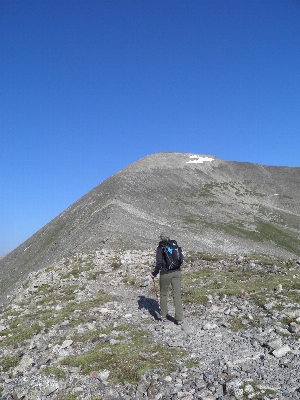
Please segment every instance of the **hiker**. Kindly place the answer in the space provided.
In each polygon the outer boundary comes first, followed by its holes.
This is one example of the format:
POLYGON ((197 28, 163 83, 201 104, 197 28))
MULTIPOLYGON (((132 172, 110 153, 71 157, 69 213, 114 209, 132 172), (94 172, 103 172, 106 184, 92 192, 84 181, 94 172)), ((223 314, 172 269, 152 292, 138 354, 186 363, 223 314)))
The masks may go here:
POLYGON ((175 240, 170 240, 170 236, 166 232, 162 232, 159 238, 160 240, 156 253, 156 265, 154 270, 151 274, 153 279, 160 273, 159 283, 160 291, 160 297, 161 319, 165 323, 168 311, 167 301, 168 293, 168 288, 171 283, 175 310, 175 318, 178 325, 182 325, 183 315, 181 293, 181 271, 180 266, 183 261, 183 256, 180 248, 175 240), (170 265, 172 261, 169 256, 172 254, 172 250, 179 252, 180 261, 174 264, 178 265, 170 265))

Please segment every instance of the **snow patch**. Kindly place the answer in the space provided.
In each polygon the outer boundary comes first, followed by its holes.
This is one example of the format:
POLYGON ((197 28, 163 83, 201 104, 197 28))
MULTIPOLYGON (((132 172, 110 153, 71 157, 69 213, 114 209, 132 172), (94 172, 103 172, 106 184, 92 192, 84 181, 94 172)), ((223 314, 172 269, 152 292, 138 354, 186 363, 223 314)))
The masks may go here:
POLYGON ((193 155, 189 157, 190 159, 187 163, 197 163, 210 162, 214 160, 215 159, 210 157, 204 156, 206 157, 195 155, 193 155))

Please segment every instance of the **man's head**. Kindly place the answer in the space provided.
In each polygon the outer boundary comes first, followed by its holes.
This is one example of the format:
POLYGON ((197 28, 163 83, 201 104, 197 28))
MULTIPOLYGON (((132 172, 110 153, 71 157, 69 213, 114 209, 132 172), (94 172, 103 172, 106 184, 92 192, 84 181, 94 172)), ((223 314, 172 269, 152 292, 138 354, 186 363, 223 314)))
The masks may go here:
POLYGON ((162 232, 159 237, 160 240, 168 240, 170 239, 170 235, 168 233, 164 232, 162 232))

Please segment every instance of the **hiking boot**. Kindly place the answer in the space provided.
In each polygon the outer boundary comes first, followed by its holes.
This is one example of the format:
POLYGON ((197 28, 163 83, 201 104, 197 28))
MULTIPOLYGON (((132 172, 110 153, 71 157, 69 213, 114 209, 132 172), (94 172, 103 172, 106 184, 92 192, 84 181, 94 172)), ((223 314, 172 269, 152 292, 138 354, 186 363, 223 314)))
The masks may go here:
POLYGON ((167 318, 165 316, 161 316, 160 319, 161 322, 165 323, 167 320, 167 318))
POLYGON ((177 320, 176 323, 178 325, 182 325, 183 323, 183 321, 181 320, 177 320))

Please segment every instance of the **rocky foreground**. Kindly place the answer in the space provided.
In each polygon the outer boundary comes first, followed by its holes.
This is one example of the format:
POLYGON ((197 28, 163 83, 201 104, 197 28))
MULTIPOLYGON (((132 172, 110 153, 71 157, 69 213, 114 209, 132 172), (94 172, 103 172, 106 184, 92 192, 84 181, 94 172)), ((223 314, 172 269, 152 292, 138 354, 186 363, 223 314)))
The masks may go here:
POLYGON ((175 323, 171 297, 168 322, 162 323, 159 319, 159 310, 149 273, 154 260, 154 251, 130 251, 116 252, 103 250, 92 254, 78 254, 50 267, 31 274, 10 297, 8 306, 0 315, 0 399, 112 399, 186 399, 300 399, 300 313, 299 294, 300 260, 269 260, 253 256, 210 257, 197 254, 187 256, 183 271, 184 324, 178 327, 175 323))

